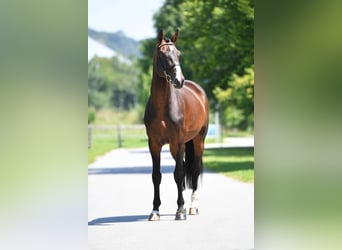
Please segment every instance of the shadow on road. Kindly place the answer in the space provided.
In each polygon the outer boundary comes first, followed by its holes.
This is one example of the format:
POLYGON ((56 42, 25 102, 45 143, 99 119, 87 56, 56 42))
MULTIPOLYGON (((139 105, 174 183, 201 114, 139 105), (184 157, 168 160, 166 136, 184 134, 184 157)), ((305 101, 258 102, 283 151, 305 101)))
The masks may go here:
MULTIPOLYGON (((152 167, 143 167, 135 166, 135 167, 109 168, 89 168, 88 171, 88 175, 100 175, 119 174, 152 174, 152 167)), ((174 166, 162 166, 161 169, 162 174, 168 174, 173 173, 174 169, 174 166)))
MULTIPOLYGON (((132 215, 128 216, 118 216, 110 217, 98 218, 93 220, 89 222, 88 223, 89 226, 100 225, 104 225, 114 223, 123 223, 132 222, 147 221, 149 216, 150 215, 132 215)), ((168 217, 172 218, 173 221, 174 219, 175 214, 162 214, 159 216, 164 217, 168 217)))
POLYGON ((129 216, 123 216, 107 217, 95 219, 89 222, 88 221, 88 225, 100 225, 112 223, 132 222, 142 221, 146 221, 148 219, 148 215, 133 215, 129 216))
MULTIPOLYGON (((88 175, 112 175, 119 174, 147 174, 151 175, 152 173, 152 167, 133 167, 111 168, 105 167, 107 168, 89 168, 88 171, 88 175)), ((174 172, 175 167, 173 166, 161 166, 161 173, 164 174, 173 174, 174 172)), ((209 171, 211 170, 204 169, 204 173, 206 174, 210 174, 215 172, 209 171)))

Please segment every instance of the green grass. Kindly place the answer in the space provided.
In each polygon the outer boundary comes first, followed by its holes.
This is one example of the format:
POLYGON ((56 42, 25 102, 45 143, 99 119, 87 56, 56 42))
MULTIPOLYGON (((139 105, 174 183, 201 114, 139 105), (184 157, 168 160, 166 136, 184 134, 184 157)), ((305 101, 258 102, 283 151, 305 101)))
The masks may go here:
MULTIPOLYGON (((92 146, 88 151, 88 163, 91 163, 95 161, 96 157, 103 155, 111 150, 119 148, 118 141, 117 139, 110 138, 104 137, 106 138, 94 138, 92 142, 92 146)), ((122 141, 122 145, 121 146, 125 148, 132 148, 147 147, 148 144, 146 139, 136 138, 138 139, 132 138, 127 138, 122 141)))
POLYGON ((217 149, 206 149, 204 153, 204 157, 203 159, 205 168, 211 171, 217 172, 241 181, 245 182, 254 183, 254 148, 219 148, 217 149))
MULTIPOLYGON (((254 182, 254 148, 221 148, 217 149, 206 149, 204 153, 204 166, 209 170, 221 173, 225 175, 244 182, 254 182)), ((103 130, 95 130, 91 133, 93 134, 92 141, 92 147, 88 151, 88 163, 91 163, 95 161, 96 157, 103 155, 111 150, 119 148, 118 141, 118 136, 117 129, 103 130)), ((130 129, 122 130, 122 143, 121 147, 126 148, 132 148, 147 147, 147 137, 144 130, 131 128, 130 129)), ((205 143, 215 142, 215 139, 209 138, 205 143)))
POLYGON ((223 138, 230 137, 245 137, 254 135, 254 131, 244 131, 236 130, 232 129, 222 128, 222 136, 223 138))
MULTIPOLYGON (((217 149, 207 149, 205 150, 203 159, 205 168, 211 171, 220 173, 243 182, 254 183, 254 148, 219 148, 217 149)), ((88 149, 88 163, 95 161, 96 157, 102 155, 111 150, 118 148, 118 144, 117 140, 108 138, 98 138, 93 140, 93 144, 91 149, 88 149)), ((147 147, 147 140, 143 139, 128 139, 124 141, 122 147, 128 148, 132 148, 147 147)))
POLYGON ((97 139, 93 139, 92 143, 92 147, 89 149, 88 147, 88 163, 95 161, 96 157, 99 156, 100 156, 113 149, 118 148, 116 140, 108 138, 99 138, 97 139))
MULTIPOLYGON (((104 129, 93 127, 92 132, 92 145, 90 149, 88 149, 88 163, 95 161, 96 157, 102 155, 111 150, 119 148, 119 144, 118 140, 119 134, 118 128, 114 127, 115 128, 106 128, 104 129)), ((132 148, 147 147, 148 144, 145 130, 138 127, 123 127, 120 133, 122 138, 121 143, 121 147, 126 148, 132 148)))

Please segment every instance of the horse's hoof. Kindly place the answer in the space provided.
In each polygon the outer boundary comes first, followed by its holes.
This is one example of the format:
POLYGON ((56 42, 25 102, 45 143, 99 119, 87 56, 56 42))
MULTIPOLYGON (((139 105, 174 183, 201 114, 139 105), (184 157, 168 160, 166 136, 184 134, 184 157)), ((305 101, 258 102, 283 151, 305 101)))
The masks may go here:
POLYGON ((198 208, 194 207, 191 207, 189 210, 189 215, 198 215, 199 213, 199 212, 198 208))
POLYGON ((160 214, 157 212, 152 212, 149 217, 148 220, 151 221, 159 221, 160 219, 160 214))
POLYGON ((184 209, 180 209, 182 210, 177 210, 175 220, 186 220, 186 210, 184 209))

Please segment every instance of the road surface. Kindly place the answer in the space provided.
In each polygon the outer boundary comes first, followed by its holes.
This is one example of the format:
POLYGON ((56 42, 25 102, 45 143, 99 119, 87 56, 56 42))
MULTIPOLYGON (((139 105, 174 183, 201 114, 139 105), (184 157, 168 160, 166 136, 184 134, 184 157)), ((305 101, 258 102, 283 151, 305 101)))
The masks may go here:
MULTIPOLYGON (((88 167, 88 241, 89 249, 112 249, 118 250, 122 249, 147 250, 173 250, 244 249, 254 249, 254 185, 237 181, 215 173, 205 172, 200 185, 199 194, 199 215, 193 216, 188 215, 186 221, 174 221, 176 209, 177 189, 173 177, 174 163, 166 144, 163 148, 161 157, 162 173, 162 181, 160 189, 162 203, 160 207, 161 221, 151 222, 147 220, 152 209, 153 187, 151 173, 151 160, 148 149, 124 149, 114 150, 99 158, 88 167)), ((191 190, 184 191, 185 205, 189 208, 191 190)))

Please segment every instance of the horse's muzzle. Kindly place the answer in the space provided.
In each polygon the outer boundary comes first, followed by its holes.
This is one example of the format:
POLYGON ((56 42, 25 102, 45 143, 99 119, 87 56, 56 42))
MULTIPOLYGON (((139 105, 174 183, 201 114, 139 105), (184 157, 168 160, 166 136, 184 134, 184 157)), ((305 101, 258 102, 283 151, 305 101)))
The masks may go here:
POLYGON ((174 83, 173 85, 177 88, 182 88, 184 83, 184 78, 181 78, 180 82, 177 78, 175 78, 174 83))
POLYGON ((175 78, 173 82, 175 87, 177 88, 181 88, 183 85, 184 81, 184 77, 182 73, 182 71, 180 67, 180 65, 176 65, 174 68, 175 78))

